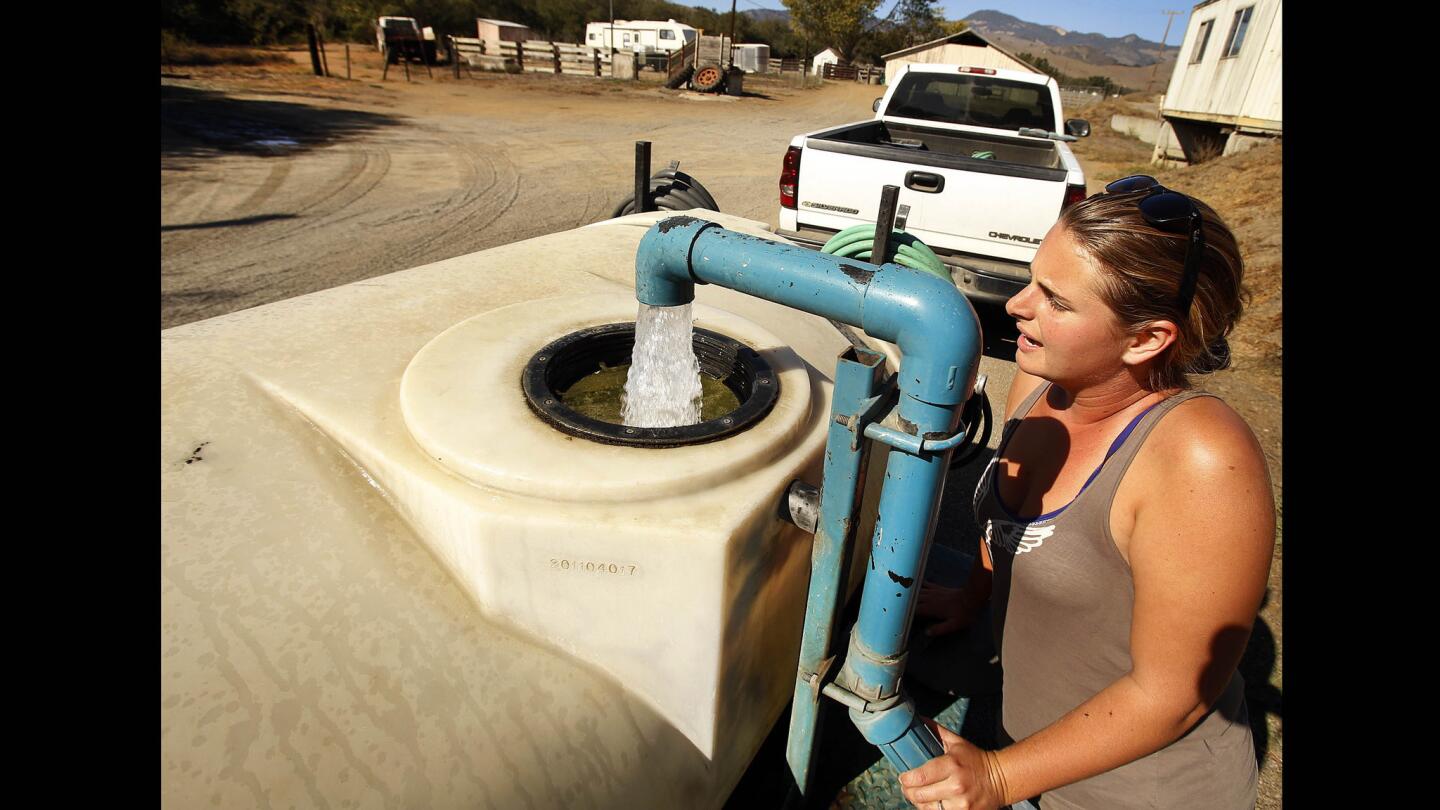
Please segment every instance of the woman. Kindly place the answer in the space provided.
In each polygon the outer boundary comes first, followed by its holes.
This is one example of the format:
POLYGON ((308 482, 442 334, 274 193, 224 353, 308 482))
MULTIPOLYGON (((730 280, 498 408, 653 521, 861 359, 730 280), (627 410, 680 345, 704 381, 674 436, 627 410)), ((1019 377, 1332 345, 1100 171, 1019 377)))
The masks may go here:
POLYGON ((1245 422, 1218 398, 1191 390, 1186 374, 1214 371, 1229 364, 1226 337, 1240 313, 1242 264, 1233 235, 1212 209, 1145 176, 1126 178, 1064 211, 1033 259, 1031 284, 1006 304, 1020 331, 1003 442, 976 489, 975 510, 983 533, 980 560, 963 589, 922 591, 920 613, 942 617, 937 629, 952 630, 967 624, 989 597, 1003 672, 1001 749, 985 752, 937 725, 946 753, 900 776, 904 796, 922 810, 988 810, 1037 798, 1042 810, 1142 808, 1252 808, 1256 798, 1257 771, 1238 665, 1265 590, 1276 531, 1271 487, 1261 448, 1245 422))

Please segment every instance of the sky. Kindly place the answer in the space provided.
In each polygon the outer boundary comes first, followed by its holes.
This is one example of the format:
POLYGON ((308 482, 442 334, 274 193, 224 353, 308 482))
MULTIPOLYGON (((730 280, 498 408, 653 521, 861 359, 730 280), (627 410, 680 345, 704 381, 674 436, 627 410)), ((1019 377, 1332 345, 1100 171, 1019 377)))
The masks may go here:
MULTIPOLYGON (((1107 36, 1118 37, 1133 33, 1159 43, 1170 18, 1162 11, 1179 11, 1183 13, 1174 16, 1165 43, 1175 46, 1183 34, 1194 0, 1033 0, 985 0, 976 3, 965 0, 941 0, 940 6, 946 19, 960 19, 978 10, 994 9, 1032 23, 1058 26, 1071 31, 1100 33, 1107 36)), ((783 10, 781 0, 737 0, 737 10, 760 8, 783 10)), ((686 5, 710 8, 728 12, 730 0, 673 0, 686 5)), ((878 15, 883 17, 893 7, 895 0, 882 0, 878 15)))

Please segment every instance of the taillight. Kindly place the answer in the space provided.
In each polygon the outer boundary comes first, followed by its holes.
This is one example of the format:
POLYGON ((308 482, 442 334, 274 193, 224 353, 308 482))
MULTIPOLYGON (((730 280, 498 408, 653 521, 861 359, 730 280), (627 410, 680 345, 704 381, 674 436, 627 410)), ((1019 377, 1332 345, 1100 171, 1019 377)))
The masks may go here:
POLYGON ((796 198, 799 176, 801 147, 790 146, 784 156, 782 173, 779 180, 780 200, 782 207, 793 209, 797 207, 796 198))
POLYGON ((1073 185, 1067 185, 1062 205, 1062 211, 1074 204, 1086 198, 1086 187, 1083 185, 1073 185))
POLYGON ((974 67, 959 67, 957 72, 964 73, 990 75, 995 75, 996 71, 994 69, 974 67))

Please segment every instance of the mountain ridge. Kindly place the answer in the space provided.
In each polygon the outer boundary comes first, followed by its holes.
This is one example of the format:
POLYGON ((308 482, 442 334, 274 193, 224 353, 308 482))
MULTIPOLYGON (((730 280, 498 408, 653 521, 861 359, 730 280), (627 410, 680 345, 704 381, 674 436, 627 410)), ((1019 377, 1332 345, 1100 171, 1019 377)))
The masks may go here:
POLYGON ((1119 37, 1110 37, 1099 33, 1070 31, 1058 26, 1033 23, 993 9, 983 9, 966 16, 965 20, 978 32, 987 37, 1005 37, 1013 41, 1009 44, 996 41, 1008 49, 1016 44, 1026 50, 1037 50, 1024 45, 1043 45, 1055 55, 1073 58, 1094 65, 1114 65, 1126 67, 1148 67, 1171 59, 1179 47, 1150 41, 1132 33, 1119 37))

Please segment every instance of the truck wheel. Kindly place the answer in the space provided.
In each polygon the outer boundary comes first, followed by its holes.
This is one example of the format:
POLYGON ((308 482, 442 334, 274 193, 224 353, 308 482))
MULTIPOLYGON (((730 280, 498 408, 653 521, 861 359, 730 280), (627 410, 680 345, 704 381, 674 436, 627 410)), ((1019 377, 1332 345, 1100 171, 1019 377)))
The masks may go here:
POLYGON ((696 71, 692 83, 695 90, 702 92, 710 92, 720 87, 724 78, 724 72, 716 65, 709 64, 700 66, 696 71))

